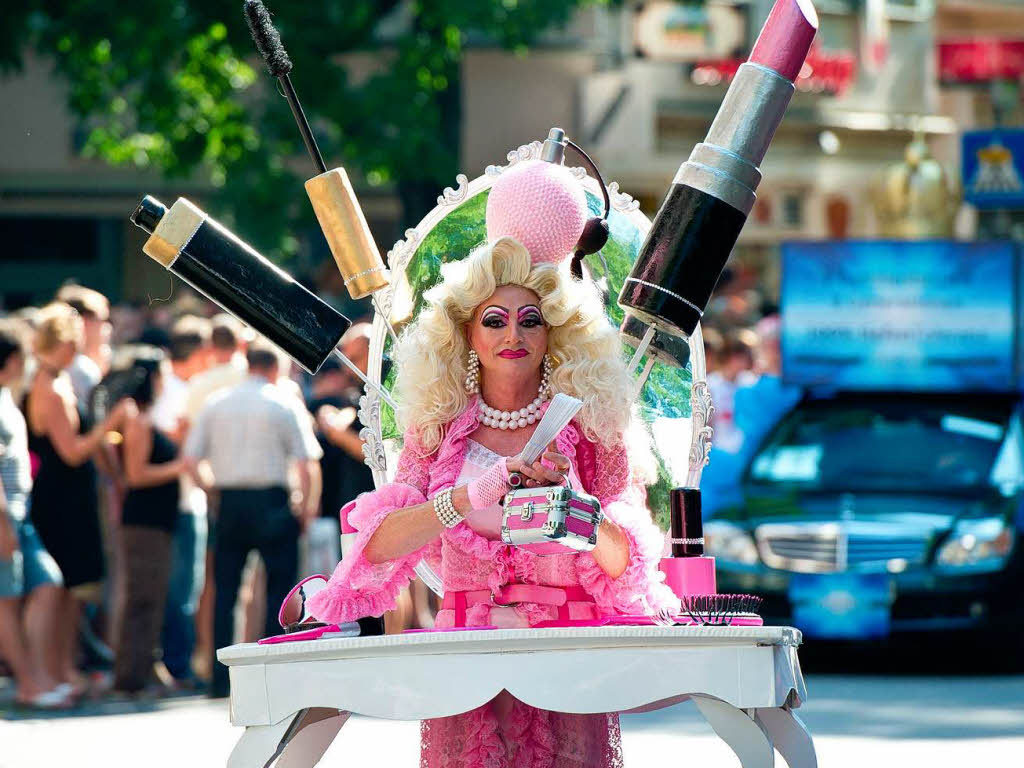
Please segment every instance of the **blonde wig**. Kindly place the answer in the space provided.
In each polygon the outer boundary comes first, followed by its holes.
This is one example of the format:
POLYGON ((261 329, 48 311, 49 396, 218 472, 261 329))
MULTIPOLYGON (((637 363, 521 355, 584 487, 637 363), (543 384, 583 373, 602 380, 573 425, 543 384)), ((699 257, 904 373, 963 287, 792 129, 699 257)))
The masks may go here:
POLYGON ((584 404, 578 418, 587 438, 611 446, 622 441, 629 423, 632 387, 618 335, 606 317, 599 296, 591 284, 573 280, 566 269, 547 263, 532 265, 528 250, 515 239, 504 237, 475 249, 465 260, 445 266, 443 282, 426 293, 428 303, 415 322, 403 332, 395 354, 397 372, 396 391, 399 400, 398 423, 404 429, 412 427, 425 448, 432 453, 441 443, 444 427, 465 409, 470 398, 464 387, 469 347, 465 326, 478 306, 502 285, 520 285, 538 294, 541 312, 549 328, 547 353, 553 358, 552 393, 562 392, 581 399, 584 404))

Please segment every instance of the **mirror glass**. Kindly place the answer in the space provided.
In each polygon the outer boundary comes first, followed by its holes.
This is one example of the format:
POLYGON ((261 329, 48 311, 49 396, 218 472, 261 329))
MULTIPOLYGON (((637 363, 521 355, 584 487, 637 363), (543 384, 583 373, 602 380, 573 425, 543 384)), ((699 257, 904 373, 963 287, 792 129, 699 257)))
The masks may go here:
MULTIPOLYGON (((662 529, 668 526, 668 492, 671 487, 697 484, 707 451, 707 407, 703 345, 699 329, 688 341, 657 335, 653 366, 636 402, 638 419, 634 419, 634 429, 641 430, 652 449, 646 461, 646 475, 653 480, 648 486, 648 505, 662 529)), ((461 259, 486 240, 485 209, 490 186, 502 171, 514 163, 540 156, 541 142, 534 142, 508 154, 509 166, 489 166, 483 175, 471 181, 460 174, 457 189, 446 188, 436 207, 387 254, 392 283, 375 296, 397 332, 418 316, 425 303, 424 293, 441 280, 441 265, 461 259)), ((608 187, 612 202, 609 242, 599 253, 586 257, 586 265, 602 296, 610 323, 620 328, 625 315, 616 300, 651 224, 636 202, 613 182, 608 187)), ((392 409, 372 392, 363 397, 360 419, 364 425, 364 451, 378 487, 393 477, 402 442, 392 409)), ((392 391, 396 372, 390 364, 391 337, 380 315, 375 316, 368 375, 392 391)), ((579 167, 571 170, 584 185, 591 216, 604 212, 600 183, 579 167)), ((634 322, 623 337, 623 358, 631 359, 646 327, 634 322)), ((425 563, 416 570, 433 590, 440 592, 440 581, 425 563)), ((633 370, 638 376, 645 367, 641 361, 633 370)))

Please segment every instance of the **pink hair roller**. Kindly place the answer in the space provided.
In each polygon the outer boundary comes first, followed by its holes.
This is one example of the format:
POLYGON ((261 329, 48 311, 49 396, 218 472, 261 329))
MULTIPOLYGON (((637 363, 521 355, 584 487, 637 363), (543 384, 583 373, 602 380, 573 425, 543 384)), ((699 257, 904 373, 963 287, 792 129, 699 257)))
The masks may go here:
POLYGON ((582 234, 588 215, 585 193, 582 186, 565 166, 541 160, 530 160, 521 162, 504 171, 491 186, 486 208, 487 237, 490 242, 504 236, 515 238, 529 251, 533 263, 560 263, 571 256, 582 234))

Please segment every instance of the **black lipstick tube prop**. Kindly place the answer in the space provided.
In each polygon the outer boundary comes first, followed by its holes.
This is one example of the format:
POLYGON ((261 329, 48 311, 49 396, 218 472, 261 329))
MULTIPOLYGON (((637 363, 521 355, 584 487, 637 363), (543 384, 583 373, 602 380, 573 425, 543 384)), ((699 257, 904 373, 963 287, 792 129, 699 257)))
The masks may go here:
POLYGON ((222 308, 266 337, 290 356, 309 373, 314 374, 335 349, 351 322, 189 201, 180 197, 169 209, 152 197, 146 196, 131 217, 131 221, 151 235, 142 248, 145 253, 222 308))
POLYGON ((795 90, 793 82, 770 68, 748 61, 740 66, 704 142, 696 145, 687 161, 679 169, 619 296, 620 306, 656 329, 687 338, 698 324, 753 204, 761 177, 759 167, 795 90))
POLYGON ((672 489, 670 493, 670 538, 671 556, 660 560, 660 569, 666 576, 666 583, 680 599, 696 595, 710 595, 717 594, 714 557, 704 556, 704 542, 702 522, 701 491, 697 488, 684 487, 672 489))

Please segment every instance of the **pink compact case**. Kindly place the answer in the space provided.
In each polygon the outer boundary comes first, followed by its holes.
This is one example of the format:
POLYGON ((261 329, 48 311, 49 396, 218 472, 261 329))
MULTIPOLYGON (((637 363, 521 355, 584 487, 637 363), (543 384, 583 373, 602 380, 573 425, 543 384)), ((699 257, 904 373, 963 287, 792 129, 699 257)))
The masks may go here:
POLYGON ((538 555, 570 554, 593 549, 597 542, 598 527, 604 518, 599 501, 593 496, 562 486, 522 488, 511 491, 505 496, 501 533, 503 542, 517 546, 538 555))

